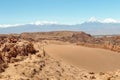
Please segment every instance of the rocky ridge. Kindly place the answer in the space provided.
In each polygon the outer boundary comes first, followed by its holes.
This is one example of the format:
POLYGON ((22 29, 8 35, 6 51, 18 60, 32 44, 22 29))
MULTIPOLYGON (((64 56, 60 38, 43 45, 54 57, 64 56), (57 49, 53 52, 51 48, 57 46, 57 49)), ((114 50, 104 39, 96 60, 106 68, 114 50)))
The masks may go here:
POLYGON ((104 36, 99 38, 99 37, 97 38, 89 34, 82 32, 65 31, 57 31, 55 32, 44 32, 28 33, 24 33, 20 34, 20 38, 30 41, 39 41, 37 42, 44 40, 56 40, 65 42, 76 43, 78 45, 86 46, 90 47, 101 48, 111 50, 116 52, 120 52, 120 36, 114 36, 108 37, 110 36, 104 36))

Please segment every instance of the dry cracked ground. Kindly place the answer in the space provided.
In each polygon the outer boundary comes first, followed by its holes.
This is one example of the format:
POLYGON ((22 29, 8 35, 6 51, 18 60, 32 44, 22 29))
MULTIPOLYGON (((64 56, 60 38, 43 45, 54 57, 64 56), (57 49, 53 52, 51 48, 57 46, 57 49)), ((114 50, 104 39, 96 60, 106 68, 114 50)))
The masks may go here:
MULTIPOLYGON (((0 41, 0 80, 120 80, 120 70, 116 71, 108 72, 104 73, 102 72, 98 73, 90 72, 88 70, 77 68, 77 67, 70 64, 64 63, 63 61, 52 58, 44 49, 43 45, 47 43, 38 40, 47 40, 52 39, 56 40, 73 42, 80 41, 79 44, 80 45, 87 45, 84 43, 88 43, 90 44, 86 46, 91 46, 90 40, 92 43, 94 39, 89 35, 84 34, 86 33, 74 33, 74 34, 70 32, 68 35, 65 35, 68 37, 62 36, 67 33, 65 32, 61 34, 62 33, 51 33, 52 37, 51 38, 51 35, 49 39, 45 39, 49 37, 47 36, 43 37, 36 40, 35 40, 31 38, 25 38, 26 34, 18 36, 1 36, 0 41), (56 37, 56 35, 61 35, 61 37, 56 37), (54 37, 52 36, 55 35, 54 37), (89 38, 89 42, 88 40, 89 38)), ((105 37, 107 44, 105 44, 104 47, 108 49, 108 48, 115 51, 119 52, 119 48, 115 46, 111 45, 112 43, 112 40, 107 38, 107 40, 105 37), (113 49, 113 48, 117 48, 118 49, 113 49), (111 42, 107 42, 110 40, 111 42), (108 46, 105 46, 106 45, 108 46)), ((100 39, 95 39, 94 45, 97 43, 101 43, 98 45, 96 45, 101 47, 101 44, 105 43, 103 42, 104 38, 100 39)), ((42 33, 42 35, 46 35, 46 33, 42 33)), ((118 43, 113 45, 117 45, 118 47, 118 43)), ((27 37, 30 36, 32 35, 27 35, 27 37)), ((118 40, 117 42, 119 42, 118 40)), ((93 45, 92 47, 94 47, 93 45)), ((48 33, 47 34, 48 36, 48 33)), ((115 39, 116 41, 116 38, 115 39)))

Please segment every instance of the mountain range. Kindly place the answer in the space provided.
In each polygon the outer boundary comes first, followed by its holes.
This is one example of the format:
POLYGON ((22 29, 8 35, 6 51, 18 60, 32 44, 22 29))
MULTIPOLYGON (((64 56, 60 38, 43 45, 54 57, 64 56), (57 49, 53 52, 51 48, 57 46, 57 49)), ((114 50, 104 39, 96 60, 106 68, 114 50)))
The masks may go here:
POLYGON ((60 24, 41 24, 43 25, 39 24, 35 25, 37 24, 31 24, 19 25, 8 27, 0 27, 0 34, 16 33, 31 32, 38 32, 53 31, 83 31, 93 35, 115 35, 120 34, 120 23, 104 23, 95 21, 93 22, 86 22, 79 24, 72 25, 60 24))

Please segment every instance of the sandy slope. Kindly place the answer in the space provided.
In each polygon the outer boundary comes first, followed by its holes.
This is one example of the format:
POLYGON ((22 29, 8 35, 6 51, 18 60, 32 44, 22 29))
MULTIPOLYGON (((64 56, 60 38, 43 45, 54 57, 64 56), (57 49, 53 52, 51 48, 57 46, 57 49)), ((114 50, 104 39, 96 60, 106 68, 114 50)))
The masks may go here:
MULTIPOLYGON (((57 54, 54 53, 49 55, 49 53, 46 53, 42 45, 46 45, 44 44, 38 43, 34 44, 34 46, 37 51, 38 50, 40 51, 35 54, 33 54, 26 56, 21 56, 21 61, 16 62, 8 64, 8 68, 4 69, 6 70, 0 74, 0 80, 120 80, 120 72, 119 70, 114 72, 110 72, 104 73, 103 72, 99 73, 90 72, 87 70, 81 68, 77 68, 76 65, 78 66, 77 63, 79 60, 84 63, 88 62, 83 59, 85 58, 79 57, 83 55, 83 57, 88 58, 89 58, 89 55, 86 57, 86 52, 84 56, 82 53, 81 55, 75 55, 81 53, 76 53, 79 52, 79 48, 83 53, 85 49, 86 50, 90 50, 92 49, 87 49, 84 47, 77 46, 73 45, 61 45, 63 44, 55 45, 49 45, 44 48, 47 50, 48 52, 48 50, 52 53, 53 49, 54 49, 55 52, 58 51, 57 54), (64 50, 66 50, 67 51, 65 55, 64 50), (58 60, 60 59, 64 59, 62 61, 58 60), (74 51, 75 52, 74 55, 73 54, 74 51), (62 54, 62 55, 60 54, 61 52, 62 54), (67 55, 71 54, 70 55, 70 56, 67 55), (70 62, 72 64, 69 64, 70 62), (75 65, 70 65, 73 64, 75 65), (67 63, 68 61, 69 63, 67 63), (74 49, 75 47, 75 50, 74 49), (70 53, 67 53, 68 52, 70 53), (81 61, 82 60, 84 61, 81 61)), ((91 62, 91 60, 89 64, 93 64, 91 62)), ((87 67, 91 68, 92 67, 86 66, 87 67)), ((93 57, 93 59, 91 58, 93 61, 94 59, 93 57)), ((93 54, 95 58, 95 56, 93 53, 92 56, 93 54)), ((95 59, 97 59, 96 57, 95 59)))
POLYGON ((115 70, 120 69, 120 54, 118 54, 114 52, 107 50, 95 48, 91 48, 79 46, 73 45, 71 44, 67 45, 69 44, 64 45, 50 44, 46 46, 45 47, 45 51, 46 49, 47 53, 53 57, 59 59, 61 59, 66 62, 72 64, 81 68, 83 68, 87 69, 91 71, 99 72, 103 72, 115 70))
POLYGON ((40 51, 35 54, 29 55, 28 56, 24 56, 24 58, 20 58, 23 60, 17 62, 11 63, 8 64, 9 67, 5 69, 5 71, 1 73, 0 74, 0 80, 90 80, 94 79, 99 80, 97 79, 102 80, 106 78, 106 74, 105 77, 99 77, 98 78, 99 74, 97 75, 93 73, 92 74, 88 72, 87 71, 87 70, 80 69, 72 65, 67 64, 63 62, 56 60, 48 55, 49 54, 45 53, 41 46, 38 44, 36 44, 34 45, 35 49, 39 50, 40 51))

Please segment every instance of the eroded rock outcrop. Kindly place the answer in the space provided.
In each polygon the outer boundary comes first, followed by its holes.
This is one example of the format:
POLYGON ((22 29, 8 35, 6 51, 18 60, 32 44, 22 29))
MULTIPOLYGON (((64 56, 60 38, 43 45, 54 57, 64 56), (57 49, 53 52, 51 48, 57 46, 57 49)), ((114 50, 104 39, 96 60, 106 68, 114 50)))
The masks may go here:
POLYGON ((13 36, 9 36, 11 37, 3 38, 0 42, 1 42, 0 51, 0 72, 3 72, 5 67, 9 64, 7 63, 11 63, 15 62, 20 61, 20 57, 29 56, 27 55, 35 54, 37 52, 34 47, 32 43, 27 41, 20 41, 18 37, 13 36))

